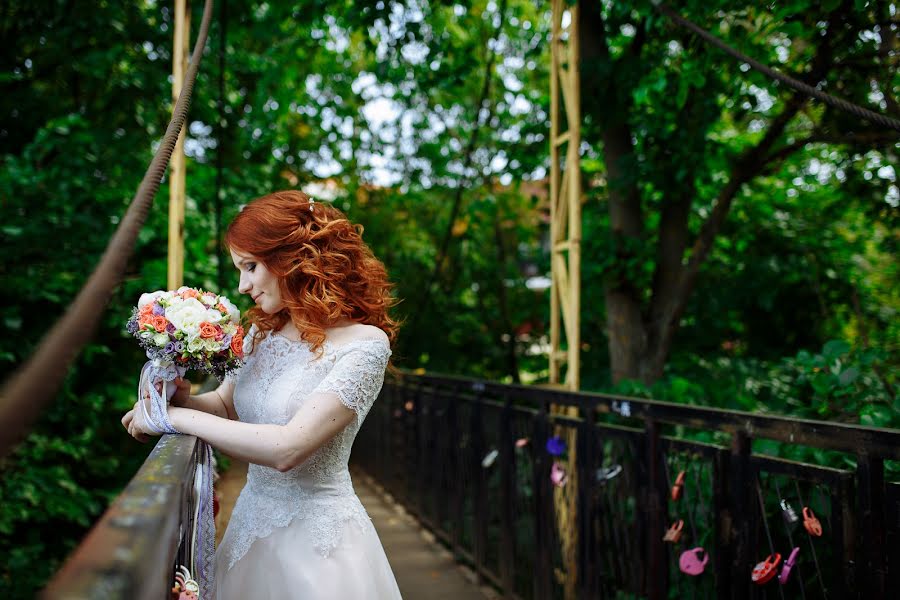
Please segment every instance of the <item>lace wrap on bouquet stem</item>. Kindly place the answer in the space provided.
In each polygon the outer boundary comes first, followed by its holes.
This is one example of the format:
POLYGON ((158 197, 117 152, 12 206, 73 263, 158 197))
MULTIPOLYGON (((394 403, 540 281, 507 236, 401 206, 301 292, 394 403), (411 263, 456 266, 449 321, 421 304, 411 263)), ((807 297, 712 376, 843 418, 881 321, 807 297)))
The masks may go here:
MULTIPOLYGON (((191 552, 194 564, 191 570, 200 585, 200 600, 213 600, 215 526, 213 510, 212 448, 200 439, 199 444, 200 462, 197 466, 198 472, 195 478, 195 489, 199 494, 194 533, 191 540, 191 552)), ((176 377, 183 377, 187 368, 159 359, 153 359, 144 364, 141 374, 138 392, 139 404, 144 421, 158 434, 179 434, 168 419, 167 407, 168 401, 175 392, 175 385, 170 385, 176 377), (156 384, 160 384, 159 391, 156 384)))

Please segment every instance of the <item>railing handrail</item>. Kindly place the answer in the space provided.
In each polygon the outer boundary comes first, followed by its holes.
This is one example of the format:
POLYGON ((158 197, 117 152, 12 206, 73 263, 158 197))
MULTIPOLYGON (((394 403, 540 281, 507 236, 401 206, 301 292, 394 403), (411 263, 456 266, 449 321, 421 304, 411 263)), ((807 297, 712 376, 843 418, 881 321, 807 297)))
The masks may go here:
POLYGON ((140 599, 157 600, 166 597, 173 583, 173 570, 179 545, 186 532, 182 530, 185 523, 183 508, 191 505, 190 498, 194 476, 198 438, 184 435, 164 435, 158 442, 135 476, 99 520, 41 594, 41 599, 77 599, 100 598, 128 600, 140 599))
POLYGON ((406 381, 447 385, 458 388, 468 388, 476 393, 492 395, 515 394, 521 397, 534 397, 539 403, 562 404, 577 406, 592 405, 596 411, 698 429, 714 429, 731 433, 740 431, 752 437, 805 445, 857 454, 863 452, 875 457, 900 460, 900 430, 885 428, 791 417, 780 415, 764 415, 743 411, 685 404, 605 393, 563 390, 516 384, 507 384, 460 376, 440 374, 418 374, 408 371, 400 371, 406 381))

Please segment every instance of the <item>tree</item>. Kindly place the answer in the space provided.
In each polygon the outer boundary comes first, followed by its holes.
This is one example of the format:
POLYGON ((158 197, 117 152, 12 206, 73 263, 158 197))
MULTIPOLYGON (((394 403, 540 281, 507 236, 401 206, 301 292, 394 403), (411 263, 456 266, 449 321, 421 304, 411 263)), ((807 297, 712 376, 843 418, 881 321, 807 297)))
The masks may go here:
MULTIPOLYGON (((586 140, 592 145, 588 155, 602 165, 607 181, 588 193, 606 199, 609 223, 604 289, 612 380, 635 379, 649 383, 661 377, 690 300, 734 204, 750 201, 763 176, 782 173, 787 159, 800 153, 810 156, 825 144, 844 158, 873 150, 883 153, 887 165, 896 151, 896 134, 817 103, 748 69, 659 15, 648 2, 636 8, 622 3, 582 3, 579 12, 583 55, 582 72, 586 140)), ((759 9, 732 2, 719 2, 715 32, 759 59, 864 106, 897 115, 897 26, 889 17, 895 3, 831 2, 824 5, 800 1, 759 9)), ((708 27, 709 3, 691 3, 678 9, 708 27)), ((875 178, 869 186, 884 201, 891 181, 887 178, 875 178)))

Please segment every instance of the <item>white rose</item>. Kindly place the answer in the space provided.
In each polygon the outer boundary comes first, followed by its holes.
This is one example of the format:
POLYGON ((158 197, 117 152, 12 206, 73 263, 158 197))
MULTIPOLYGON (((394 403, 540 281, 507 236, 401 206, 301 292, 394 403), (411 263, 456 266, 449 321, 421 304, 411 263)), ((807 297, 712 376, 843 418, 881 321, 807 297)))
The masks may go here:
POLYGON ((221 349, 222 343, 212 338, 207 339, 203 340, 203 346, 206 351, 211 352, 215 352, 221 349))
POLYGON ((185 339, 189 341, 196 339, 200 337, 200 329, 199 324, 194 324, 192 323, 185 326, 181 331, 183 331, 185 335, 185 339))
POLYGON ((145 293, 141 295, 138 303, 138 307, 141 308, 146 305, 154 301, 165 294, 166 291, 158 290, 151 293, 145 293))
POLYGON ((240 323, 240 312, 236 306, 230 301, 224 297, 220 297, 220 301, 223 306, 225 306, 229 314, 229 320, 234 323, 240 323))
POLYGON ((227 317, 222 315, 220 311, 216 309, 209 309, 206 313, 206 321, 215 324, 221 321, 227 317))
POLYGON ((187 344, 187 350, 190 352, 197 352, 203 349, 204 345, 202 338, 197 337, 197 338, 189 340, 187 344))
POLYGON ((206 307, 194 297, 180 302, 175 303, 166 310, 166 318, 178 329, 184 330, 188 327, 193 326, 199 327, 200 323, 205 319, 207 311, 206 307))
POLYGON ((216 303, 216 297, 214 296, 210 296, 202 295, 201 294, 200 299, 202 303, 208 306, 214 306, 216 303))
POLYGON ((169 341, 169 337, 167 333, 157 333, 153 335, 153 343, 160 347, 164 347, 169 341))

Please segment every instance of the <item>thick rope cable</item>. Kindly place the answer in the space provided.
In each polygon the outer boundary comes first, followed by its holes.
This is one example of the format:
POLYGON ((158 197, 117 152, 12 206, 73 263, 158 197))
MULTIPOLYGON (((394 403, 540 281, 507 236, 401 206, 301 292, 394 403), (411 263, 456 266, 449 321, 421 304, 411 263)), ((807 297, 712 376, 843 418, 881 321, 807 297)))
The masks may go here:
POLYGON ((793 89, 813 97, 833 107, 850 113, 879 125, 900 131, 900 121, 880 114, 850 102, 826 93, 810 85, 775 70, 733 48, 721 40, 692 22, 682 17, 666 5, 656 0, 652 1, 658 11, 679 25, 693 32, 701 38, 737 59, 748 64, 753 68, 793 89))
POLYGON ((30 426, 58 390, 72 362, 95 331, 101 316, 115 288, 120 282, 134 247, 137 236, 146 218, 186 118, 202 53, 206 43, 213 5, 213 0, 206 0, 201 24, 181 93, 173 110, 173 115, 162 141, 148 168, 126 213, 92 274, 66 312, 45 336, 29 360, 7 379, 0 394, 0 458, 5 457, 12 447, 24 438, 30 426))

